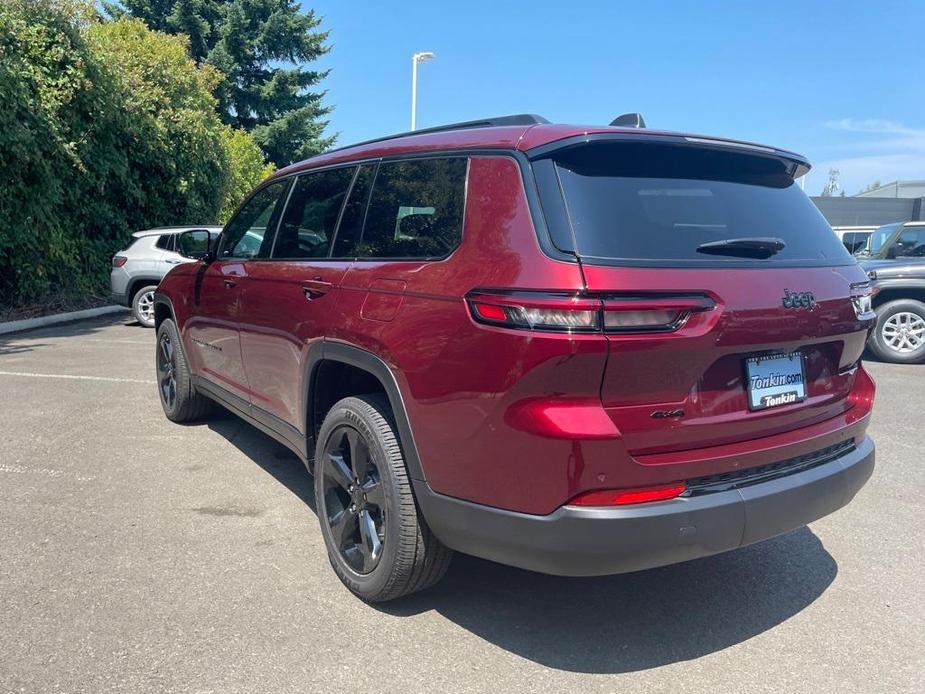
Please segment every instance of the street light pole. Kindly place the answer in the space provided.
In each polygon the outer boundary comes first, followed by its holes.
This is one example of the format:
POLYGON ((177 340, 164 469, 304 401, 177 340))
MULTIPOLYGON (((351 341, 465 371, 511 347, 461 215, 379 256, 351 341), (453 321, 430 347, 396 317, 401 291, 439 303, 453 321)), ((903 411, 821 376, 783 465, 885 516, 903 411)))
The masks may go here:
POLYGON ((417 85, 417 70, 418 64, 432 59, 436 57, 433 52, 418 52, 413 54, 412 59, 412 84, 411 107, 411 131, 416 130, 417 85))

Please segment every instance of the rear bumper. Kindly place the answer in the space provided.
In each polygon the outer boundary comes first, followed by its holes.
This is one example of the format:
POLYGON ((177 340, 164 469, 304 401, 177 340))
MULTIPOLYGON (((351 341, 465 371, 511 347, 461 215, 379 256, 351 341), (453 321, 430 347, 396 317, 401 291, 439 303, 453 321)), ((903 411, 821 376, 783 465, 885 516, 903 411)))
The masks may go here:
POLYGON ((111 283, 111 297, 114 302, 124 306, 130 306, 131 299, 128 295, 128 289, 130 278, 123 268, 114 268, 111 269, 110 277, 111 283))
POLYGON ((872 475, 876 452, 870 438, 866 438, 857 447, 831 462, 769 481, 737 489, 620 508, 585 508, 565 505, 547 516, 530 515, 475 504, 434 493, 421 482, 416 494, 429 526, 443 543, 456 550, 502 563, 550 574, 572 576, 593 576, 637 571, 715 554, 764 540, 810 523, 846 505, 872 475))

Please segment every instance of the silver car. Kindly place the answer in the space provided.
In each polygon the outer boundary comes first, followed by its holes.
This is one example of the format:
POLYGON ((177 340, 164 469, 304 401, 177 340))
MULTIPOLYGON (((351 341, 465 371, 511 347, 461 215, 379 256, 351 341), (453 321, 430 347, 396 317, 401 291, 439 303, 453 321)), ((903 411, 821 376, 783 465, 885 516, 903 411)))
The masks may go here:
POLYGON ((134 233, 132 244, 126 249, 118 252, 112 259, 111 280, 111 292, 114 301, 131 308, 136 320, 145 327, 154 327, 154 311, 153 296, 157 285, 170 269, 178 263, 191 262, 176 251, 177 236, 182 232, 193 229, 207 229, 215 239, 221 231, 220 226, 182 226, 156 228, 134 233))

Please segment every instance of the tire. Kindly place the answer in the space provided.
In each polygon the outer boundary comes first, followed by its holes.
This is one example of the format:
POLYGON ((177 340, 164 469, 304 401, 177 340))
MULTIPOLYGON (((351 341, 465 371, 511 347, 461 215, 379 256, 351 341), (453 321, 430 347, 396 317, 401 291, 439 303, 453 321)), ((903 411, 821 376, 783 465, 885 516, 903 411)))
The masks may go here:
POLYGON ((910 299, 901 299, 886 303, 876 308, 877 323, 868 340, 868 346, 875 356, 886 362, 912 364, 925 362, 925 303, 910 299))
POLYGON ((330 562, 335 572, 347 588, 366 602, 382 602, 399 598, 432 586, 445 575, 453 552, 440 543, 430 530, 416 504, 386 400, 374 394, 345 398, 335 404, 324 419, 317 441, 314 470, 317 512, 330 562))
POLYGON ((138 323, 147 328, 151 328, 155 327, 154 303, 154 293, 157 289, 157 285, 146 285, 138 290, 135 294, 132 301, 132 312, 134 317, 138 323))
POLYGON ((212 401, 195 391, 175 323, 170 319, 165 319, 158 328, 157 334, 155 358, 159 398, 165 414, 170 421, 184 423, 202 420, 212 412, 212 401))

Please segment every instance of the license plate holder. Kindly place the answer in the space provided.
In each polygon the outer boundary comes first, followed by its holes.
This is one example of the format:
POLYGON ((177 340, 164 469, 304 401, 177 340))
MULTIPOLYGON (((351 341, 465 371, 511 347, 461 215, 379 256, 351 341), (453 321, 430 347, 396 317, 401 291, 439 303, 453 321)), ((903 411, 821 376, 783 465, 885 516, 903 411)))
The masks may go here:
POLYGON ((746 391, 749 410, 756 411, 802 402, 806 399, 805 369, 802 352, 797 351, 788 353, 782 352, 749 356, 745 359, 746 381, 746 391))

